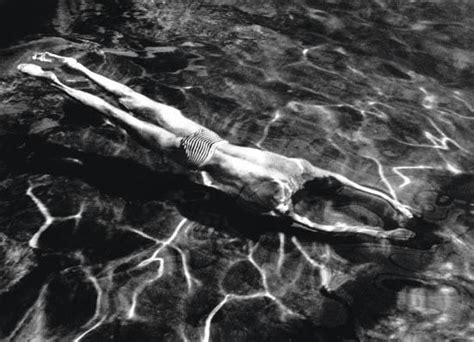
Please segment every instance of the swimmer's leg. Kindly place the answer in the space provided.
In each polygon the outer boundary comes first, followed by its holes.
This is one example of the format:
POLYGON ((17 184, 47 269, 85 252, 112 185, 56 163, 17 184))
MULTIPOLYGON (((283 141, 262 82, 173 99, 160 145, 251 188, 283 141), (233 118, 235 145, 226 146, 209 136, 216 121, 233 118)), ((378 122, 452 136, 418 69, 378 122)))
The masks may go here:
POLYGON ((95 109, 106 117, 116 122, 139 141, 143 145, 149 149, 158 150, 173 151, 178 149, 180 144, 180 138, 169 132, 161 128, 138 119, 126 112, 118 108, 113 106, 102 99, 98 97, 83 91, 71 88, 60 82, 56 75, 50 71, 45 71, 37 65, 31 64, 20 64, 17 69, 29 75, 43 79, 75 100, 87 106, 95 109))
POLYGON ((297 225, 303 229, 315 232, 321 232, 337 234, 352 235, 364 235, 384 239, 403 241, 414 237, 414 233, 406 229, 402 228, 386 231, 379 228, 361 225, 355 226, 339 223, 332 225, 319 224, 314 222, 303 216, 297 214, 292 211, 284 213, 284 215, 289 216, 297 225))
POLYGON ((204 127, 184 116, 181 111, 175 108, 155 101, 135 91, 127 86, 96 73, 90 70, 73 58, 60 56, 46 52, 34 54, 33 59, 43 62, 49 62, 65 66, 84 75, 107 91, 117 97, 119 102, 127 109, 164 128, 177 136, 186 136, 195 132, 204 127))

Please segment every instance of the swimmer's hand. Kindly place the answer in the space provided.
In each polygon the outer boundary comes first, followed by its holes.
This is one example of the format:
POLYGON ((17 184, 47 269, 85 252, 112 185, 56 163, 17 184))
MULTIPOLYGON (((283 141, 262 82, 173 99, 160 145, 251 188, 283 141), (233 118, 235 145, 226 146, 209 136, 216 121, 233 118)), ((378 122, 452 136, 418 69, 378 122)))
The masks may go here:
POLYGON ((405 241, 414 237, 415 233, 409 230, 402 228, 394 229, 396 230, 386 231, 378 227, 359 225, 350 225, 345 223, 339 222, 330 225, 328 224, 322 224, 314 222, 304 216, 299 215, 292 211, 288 211, 282 214, 292 219, 295 224, 299 227, 306 230, 316 232, 320 231, 321 232, 341 234, 364 235, 370 236, 383 239, 387 239, 397 241, 405 241))
POLYGON ((384 231, 384 237, 391 240, 400 241, 406 241, 412 238, 416 235, 415 233, 409 230, 402 228, 398 228, 390 231, 384 231))
POLYGON ((48 64, 51 67, 58 67, 65 66, 74 69, 79 64, 75 58, 61 56, 47 52, 38 52, 33 55, 32 59, 36 61, 48 64))

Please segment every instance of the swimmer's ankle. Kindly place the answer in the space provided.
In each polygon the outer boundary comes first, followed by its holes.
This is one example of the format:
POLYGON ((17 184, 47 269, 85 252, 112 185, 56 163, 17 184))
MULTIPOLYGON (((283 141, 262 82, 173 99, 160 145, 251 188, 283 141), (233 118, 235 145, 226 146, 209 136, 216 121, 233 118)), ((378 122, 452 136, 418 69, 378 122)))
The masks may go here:
POLYGON ((74 69, 78 68, 78 65, 80 65, 75 58, 62 56, 58 55, 48 52, 38 52, 40 53, 35 53, 32 58, 34 60, 45 63, 56 63, 60 65, 61 66, 65 66, 69 68, 74 69))

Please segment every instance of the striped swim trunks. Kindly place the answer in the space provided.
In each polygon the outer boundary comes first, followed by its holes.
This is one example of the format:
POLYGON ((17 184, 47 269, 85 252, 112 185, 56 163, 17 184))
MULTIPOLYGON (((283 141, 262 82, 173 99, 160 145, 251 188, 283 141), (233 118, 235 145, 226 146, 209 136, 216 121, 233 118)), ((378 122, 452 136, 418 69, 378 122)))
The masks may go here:
POLYGON ((187 162, 194 168, 198 169, 205 165, 212 157, 218 145, 226 142, 228 142, 215 133, 209 130, 201 128, 197 131, 183 138, 180 143, 180 147, 184 152, 187 162))

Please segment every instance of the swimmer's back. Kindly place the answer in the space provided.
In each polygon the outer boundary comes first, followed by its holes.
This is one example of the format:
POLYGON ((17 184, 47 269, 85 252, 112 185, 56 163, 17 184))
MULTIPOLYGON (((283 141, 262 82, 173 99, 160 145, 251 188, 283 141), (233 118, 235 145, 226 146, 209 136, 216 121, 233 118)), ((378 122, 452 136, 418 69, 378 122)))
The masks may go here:
POLYGON ((218 147, 214 155, 217 161, 208 166, 214 180, 218 183, 217 187, 241 200, 255 210, 262 212, 268 212, 274 210, 278 207, 282 208, 288 207, 291 202, 291 196, 299 187, 301 173, 298 165, 295 160, 264 151, 260 151, 252 148, 241 148, 237 146, 227 146, 231 144, 223 144, 218 147), (247 151, 250 151, 251 157, 248 156, 247 151), (245 158, 241 155, 245 153, 245 158))
POLYGON ((220 151, 233 157, 241 159, 269 170, 274 170, 283 174, 286 176, 295 176, 303 170, 302 168, 295 159, 286 157, 269 151, 265 151, 254 148, 240 146, 229 143, 218 146, 220 151))

